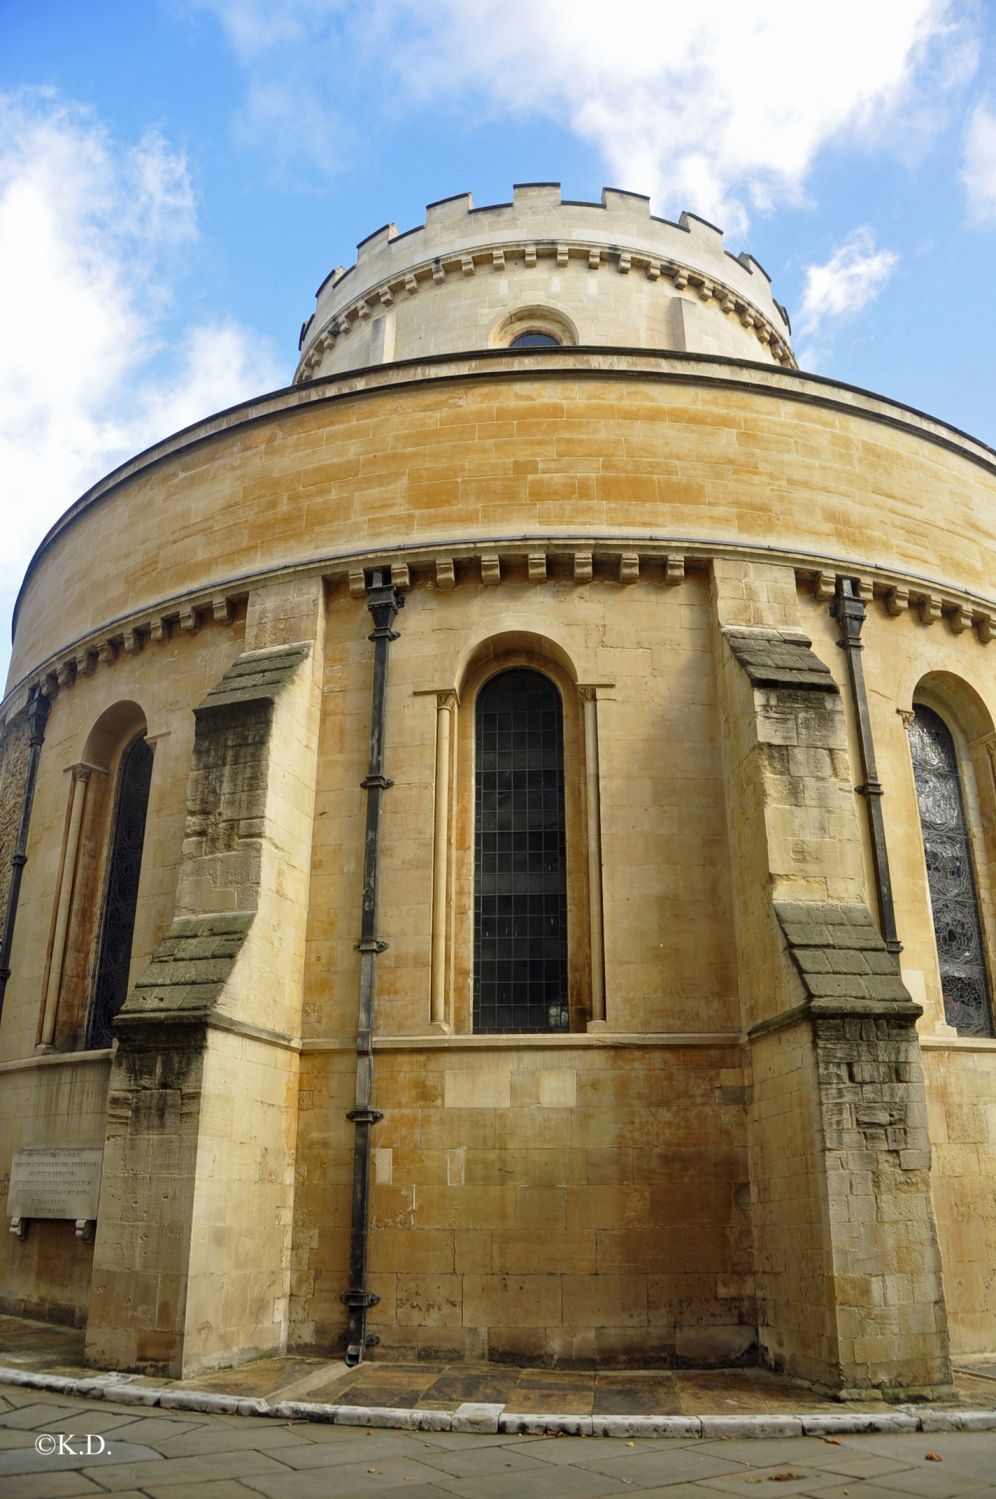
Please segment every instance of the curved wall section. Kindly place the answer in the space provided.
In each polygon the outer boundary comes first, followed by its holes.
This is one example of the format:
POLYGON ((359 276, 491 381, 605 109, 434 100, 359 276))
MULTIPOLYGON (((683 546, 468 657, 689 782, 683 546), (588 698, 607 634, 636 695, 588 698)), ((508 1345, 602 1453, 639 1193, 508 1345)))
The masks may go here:
POLYGON ((200 612, 211 611, 213 591, 296 565, 344 573, 362 557, 519 537, 638 538, 694 550, 711 545, 777 550, 815 567, 871 567, 893 586, 964 593, 966 608, 990 609, 996 565, 996 457, 969 439, 878 399, 785 372, 771 375, 734 363, 646 357, 636 369, 621 355, 557 355, 562 367, 538 366, 535 351, 399 368, 361 383, 334 382, 237 409, 232 426, 198 441, 198 428, 155 451, 132 475, 104 486, 53 534, 32 565, 18 608, 10 684, 103 631, 123 647, 126 627, 150 634, 164 602, 177 620, 192 594, 200 612))
POLYGON ((974 962, 996 973, 996 454, 963 434, 880 397, 793 370, 783 317, 756 262, 730 257, 709 225, 653 221, 643 200, 607 192, 602 206, 563 204, 555 188, 531 187, 504 208, 439 203, 409 236, 382 230, 321 293, 298 384, 210 418, 135 458, 84 495, 41 544, 19 597, 10 685, 0 710, 0 848, 9 852, 25 799, 26 703, 48 698, 0 1031, 0 1175, 35 1150, 100 1153, 100 1197, 76 1226, 22 1205, 15 1234, 0 1234, 0 1306, 84 1322, 94 1365, 186 1376, 292 1347, 351 1357, 654 1366, 760 1363, 841 1394, 951 1395, 951 1357, 995 1348, 996 1039, 944 1002, 928 868, 907 726, 923 704, 949 724, 963 810, 951 874, 975 874, 974 962), (142 728, 152 771, 129 966, 97 1048, 101 936, 113 890, 122 757, 142 728), (508 342, 524 326, 563 340, 533 349, 508 342), (508 696, 486 713, 488 683, 501 677, 508 696))
POLYGON ((402 234, 390 223, 359 244, 355 266, 333 270, 317 294, 315 312, 302 330, 298 382, 378 363, 508 344, 516 315, 528 308, 563 341, 585 345, 670 349, 754 359, 794 368, 787 312, 772 296, 768 274, 749 254, 733 255, 724 245, 722 232, 693 214, 683 214, 677 224, 651 216, 647 197, 606 188, 601 204, 562 202, 557 183, 516 186, 512 203, 475 208, 469 193, 429 205, 425 224, 402 234))

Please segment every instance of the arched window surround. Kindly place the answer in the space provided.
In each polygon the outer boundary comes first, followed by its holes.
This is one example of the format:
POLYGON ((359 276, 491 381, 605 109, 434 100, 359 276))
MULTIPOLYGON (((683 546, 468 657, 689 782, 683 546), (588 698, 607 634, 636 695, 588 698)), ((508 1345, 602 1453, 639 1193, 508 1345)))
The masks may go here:
POLYGON ((476 712, 479 692, 493 678, 516 667, 534 671, 550 680, 560 696, 563 714, 564 804, 566 844, 567 932, 569 1030, 584 1031, 591 1016, 591 955, 587 853, 588 830, 584 794, 584 755, 582 717, 577 683, 562 663, 535 650, 498 642, 486 660, 480 657, 489 650, 486 642, 464 674, 459 695, 460 706, 455 733, 455 813, 452 844, 454 855, 450 1028, 461 1034, 473 1033, 473 993, 476 712))
POLYGON ((504 313, 491 329, 490 342, 492 347, 509 348, 515 339, 526 333, 537 333, 549 335, 561 346, 575 346, 579 341, 576 325, 560 309, 543 305, 529 305, 504 313))
MULTIPOLYGON (((921 706, 936 714, 951 736, 958 775, 965 834, 974 884, 983 961, 989 986, 990 1020, 994 1021, 996 954, 993 938, 996 927, 993 893, 996 883, 996 733, 986 705, 971 684, 946 672, 934 672, 920 680, 912 693, 910 710, 902 710, 909 730, 912 726, 915 709, 921 706)), ((928 997, 936 1025, 943 1033, 957 1034, 946 1015, 938 953, 934 939, 933 914, 914 766, 911 758, 911 786, 922 867, 923 895, 929 921, 930 947, 933 958, 933 982, 928 983, 928 997)))
POLYGON ((99 715, 88 733, 79 761, 67 768, 67 799, 62 848, 54 896, 37 1037, 41 1049, 65 1051, 89 1048, 90 1017, 117 813, 121 765, 130 747, 142 737, 154 751, 144 712, 136 702, 127 700, 112 704, 99 715))

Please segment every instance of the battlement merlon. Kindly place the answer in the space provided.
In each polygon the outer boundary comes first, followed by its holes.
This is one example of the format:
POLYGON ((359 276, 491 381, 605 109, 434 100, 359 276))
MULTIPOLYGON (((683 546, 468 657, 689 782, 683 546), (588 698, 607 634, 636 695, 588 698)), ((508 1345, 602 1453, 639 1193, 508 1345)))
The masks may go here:
POLYGON ((505 245, 595 244, 611 252, 627 251, 666 264, 675 264, 719 282, 759 310, 787 339, 790 327, 783 307, 773 297, 768 273, 747 251, 736 255, 725 248, 723 232, 696 215, 684 211, 676 223, 651 215, 647 196, 612 188, 603 189, 600 203, 563 200, 558 183, 516 184, 512 202, 476 207, 469 192, 427 205, 425 223, 401 233, 393 222, 381 227, 358 243, 356 264, 346 269, 337 266, 318 289, 315 312, 307 325, 310 332, 325 327, 342 309, 372 289, 436 260, 505 245))

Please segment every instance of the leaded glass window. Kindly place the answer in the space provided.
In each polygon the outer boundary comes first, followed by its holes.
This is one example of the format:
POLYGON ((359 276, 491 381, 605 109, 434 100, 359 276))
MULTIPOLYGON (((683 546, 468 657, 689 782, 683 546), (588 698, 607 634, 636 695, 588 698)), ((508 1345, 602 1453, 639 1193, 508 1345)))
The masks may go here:
POLYGON ((126 998, 152 767, 152 752, 143 734, 124 752, 120 769, 91 1014, 89 1044, 95 1048, 110 1045, 113 1035, 113 1022, 126 998))
POLYGON ((910 729, 911 748, 946 1020, 962 1035, 993 1036, 993 1019, 978 903, 955 746, 951 731, 936 712, 918 703, 910 729))
POLYGON ((531 347, 560 347, 561 340, 551 333, 538 329, 531 329, 513 337, 509 345, 510 348, 531 347))
POLYGON ((563 712, 559 692, 551 680, 532 670, 512 669, 495 676, 479 691, 476 712, 474 947, 474 1029, 484 1032, 542 1032, 568 1030, 566 861, 563 756, 563 712))

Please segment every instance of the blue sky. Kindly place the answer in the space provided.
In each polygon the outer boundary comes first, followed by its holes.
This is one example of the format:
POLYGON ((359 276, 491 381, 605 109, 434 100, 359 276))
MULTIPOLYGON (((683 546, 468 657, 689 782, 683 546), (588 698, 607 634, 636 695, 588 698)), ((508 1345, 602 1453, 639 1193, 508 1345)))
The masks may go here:
POLYGON ((298 330, 329 267, 351 263, 356 242, 388 219, 411 228, 429 201, 469 189, 478 204, 507 200, 514 181, 560 180, 565 197, 597 199, 604 183, 650 194, 655 212, 673 217, 686 208, 721 225, 733 250, 748 249, 765 265, 792 317, 802 367, 894 396, 996 444, 996 384, 990 372, 996 320, 996 23, 991 6, 970 0, 835 0, 833 7, 790 0, 713 0, 705 15, 671 0, 634 0, 614 11, 601 0, 94 0, 0 0, 0 678, 5 673, 10 608, 26 563, 47 527, 91 482, 133 452, 211 411, 291 380, 298 330))

